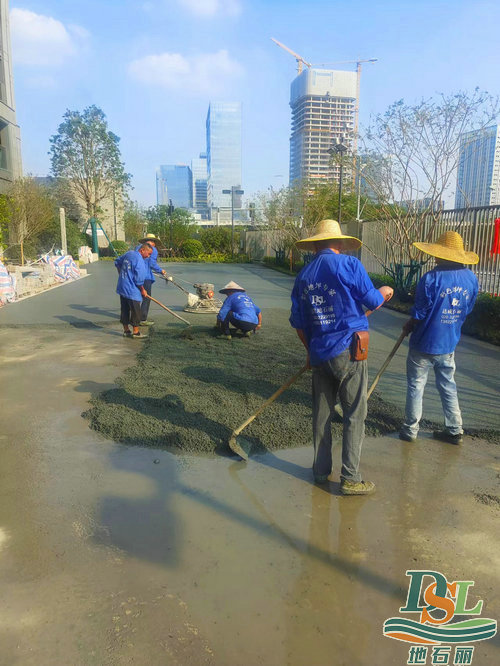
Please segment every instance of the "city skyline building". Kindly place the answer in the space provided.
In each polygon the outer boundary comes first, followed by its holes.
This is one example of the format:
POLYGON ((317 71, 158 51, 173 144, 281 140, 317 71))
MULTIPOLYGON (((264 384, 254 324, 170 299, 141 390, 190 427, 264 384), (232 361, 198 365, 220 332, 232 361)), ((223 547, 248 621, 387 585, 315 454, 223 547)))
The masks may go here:
POLYGON ((188 165, 182 164, 161 165, 157 170, 156 175, 157 205, 169 205, 170 200, 175 207, 190 209, 192 207, 192 174, 191 169, 188 165))
POLYGON ((484 129, 467 132, 462 134, 460 142, 455 199, 455 208, 461 208, 494 205, 500 203, 500 125, 494 125, 484 129))
POLYGON ((349 149, 353 146, 357 93, 357 72, 310 68, 308 67, 291 82, 290 104, 292 111, 289 178, 290 185, 301 180, 324 182, 339 181, 341 168, 328 151, 335 142, 342 141, 349 149))
POLYGON ((202 219, 208 218, 207 184, 208 175, 207 168, 207 156, 206 152, 201 152, 198 158, 191 159, 192 183, 192 195, 193 209, 200 215, 202 219))
POLYGON ((8 0, 0 0, 0 128, 0 193, 6 193, 12 181, 22 176, 21 142, 20 131, 16 118, 12 63, 11 43, 8 0))
MULTIPOLYGON (((207 200, 210 219, 227 222, 231 214, 232 194, 223 194, 222 189, 230 190, 234 186, 239 190, 242 184, 241 149, 242 122, 241 117, 241 102, 210 102, 206 119, 207 163, 208 178, 207 183, 207 200)), ((234 195, 234 209, 241 209, 241 195, 234 195)))

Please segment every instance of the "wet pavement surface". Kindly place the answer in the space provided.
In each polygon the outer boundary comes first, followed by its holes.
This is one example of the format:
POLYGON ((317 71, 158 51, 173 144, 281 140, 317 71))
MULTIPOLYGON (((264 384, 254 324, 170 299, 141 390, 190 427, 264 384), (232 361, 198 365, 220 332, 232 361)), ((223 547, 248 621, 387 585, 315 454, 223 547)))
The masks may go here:
MULTIPOLYGON (((435 441, 425 434, 415 445, 391 437, 367 438, 362 457, 362 474, 377 484, 377 494, 364 498, 339 497, 337 478, 321 487, 311 484, 309 447, 256 456, 247 464, 226 456, 189 456, 110 442, 89 429, 82 416, 91 395, 114 386, 114 379, 136 361, 136 342, 121 338, 113 266, 104 262, 90 267, 91 277, 0 310, 0 379, 3 401, 0 440, 0 664, 191 664, 252 665, 406 664, 409 645, 382 637, 382 625, 405 603, 408 586, 407 568, 440 571, 451 580, 475 580, 468 604, 484 599, 484 618, 500 616, 499 492, 500 460, 498 444, 467 439, 460 448, 435 441)), ((463 412, 480 424, 498 418, 498 356, 496 348, 465 337, 457 354, 463 412)), ((246 286, 262 307, 288 308, 291 279, 258 266, 175 266, 176 275, 192 281, 211 279, 219 288, 231 278, 246 286)), ((378 368, 394 342, 404 317, 385 311, 373 323, 372 372, 378 368)), ((405 355, 402 351, 380 391, 400 401, 405 355)), ((499 637, 475 645, 474 664, 498 663, 499 637)), ((157 284, 155 296, 179 309, 184 301, 182 292, 157 284)), ((166 314, 153 311, 159 327, 171 323, 166 314)), ((333 459, 338 470, 340 453, 337 445, 333 459)))

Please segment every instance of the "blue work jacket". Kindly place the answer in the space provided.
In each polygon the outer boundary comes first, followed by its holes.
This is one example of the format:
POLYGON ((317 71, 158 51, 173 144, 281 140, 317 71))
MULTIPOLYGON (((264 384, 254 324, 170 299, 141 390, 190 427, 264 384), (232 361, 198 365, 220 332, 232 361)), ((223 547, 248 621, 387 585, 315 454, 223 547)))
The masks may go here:
POLYGON ((308 344, 311 365, 318 365, 337 356, 349 347, 354 332, 368 329, 368 321, 362 306, 374 310, 384 302, 384 298, 374 286, 361 262, 356 257, 339 254, 328 248, 317 253, 312 261, 303 268, 296 278, 291 297, 292 303, 290 322, 294 328, 303 330, 308 344))

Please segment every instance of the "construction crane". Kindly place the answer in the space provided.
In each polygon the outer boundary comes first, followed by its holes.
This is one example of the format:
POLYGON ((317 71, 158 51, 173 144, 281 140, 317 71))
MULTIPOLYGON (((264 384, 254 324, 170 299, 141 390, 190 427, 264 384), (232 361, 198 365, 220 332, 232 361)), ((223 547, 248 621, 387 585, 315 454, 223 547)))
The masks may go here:
POLYGON ((285 45, 273 38, 270 39, 280 47, 292 55, 296 59, 297 63, 297 74, 301 74, 303 70, 303 65, 305 65, 310 69, 312 65, 306 61, 303 57, 293 51, 285 45))

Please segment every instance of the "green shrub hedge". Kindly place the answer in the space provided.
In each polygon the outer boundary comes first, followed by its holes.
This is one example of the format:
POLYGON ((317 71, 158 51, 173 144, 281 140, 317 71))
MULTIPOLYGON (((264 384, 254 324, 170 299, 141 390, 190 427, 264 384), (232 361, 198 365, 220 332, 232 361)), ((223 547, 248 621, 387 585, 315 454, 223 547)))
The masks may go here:
POLYGON ((243 254, 234 255, 232 258, 230 254, 212 253, 210 254, 202 253, 195 257, 167 257, 159 259, 161 262, 184 263, 229 263, 249 263, 250 261, 247 255, 243 254))
POLYGON ((500 297, 482 293, 478 297, 472 312, 467 318, 462 328, 463 333, 474 336, 497 345, 500 345, 500 297))
POLYGON ((183 244, 181 249, 183 257, 191 258, 195 258, 203 254, 203 244, 199 240, 193 239, 187 239, 183 244))

